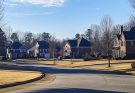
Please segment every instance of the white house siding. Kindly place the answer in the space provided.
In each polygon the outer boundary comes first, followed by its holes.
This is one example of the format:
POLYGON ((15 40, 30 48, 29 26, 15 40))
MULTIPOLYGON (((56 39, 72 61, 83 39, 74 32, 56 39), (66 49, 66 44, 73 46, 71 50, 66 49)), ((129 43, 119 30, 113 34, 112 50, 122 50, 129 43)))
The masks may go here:
POLYGON ((64 47, 64 56, 70 56, 71 54, 71 48, 69 44, 67 43, 64 47))
POLYGON ((38 57, 39 50, 37 49, 35 49, 34 52, 34 57, 38 57))

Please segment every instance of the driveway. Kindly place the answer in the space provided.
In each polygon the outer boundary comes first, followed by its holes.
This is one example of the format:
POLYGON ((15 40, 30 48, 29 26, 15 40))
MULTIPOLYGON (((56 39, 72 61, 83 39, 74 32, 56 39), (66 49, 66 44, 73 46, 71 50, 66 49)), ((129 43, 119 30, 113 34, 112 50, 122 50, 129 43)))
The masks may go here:
POLYGON ((123 75, 122 73, 114 72, 98 71, 82 69, 83 68, 66 68, 50 66, 40 65, 26 65, 24 64, 22 65, 27 67, 25 68, 33 68, 36 70, 38 70, 48 74, 53 74, 57 77, 56 78, 52 83, 42 85, 38 84, 37 86, 31 87, 24 89, 11 92, 9 93, 128 93, 134 93, 135 89, 135 76, 127 75, 123 75))

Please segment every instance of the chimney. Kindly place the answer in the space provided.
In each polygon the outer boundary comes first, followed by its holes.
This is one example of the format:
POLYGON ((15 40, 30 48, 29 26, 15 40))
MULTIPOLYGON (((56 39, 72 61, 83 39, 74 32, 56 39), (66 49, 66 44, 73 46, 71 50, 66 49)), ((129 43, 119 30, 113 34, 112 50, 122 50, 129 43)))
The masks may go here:
POLYGON ((120 30, 120 36, 122 34, 123 30, 123 25, 119 26, 121 27, 120 30))

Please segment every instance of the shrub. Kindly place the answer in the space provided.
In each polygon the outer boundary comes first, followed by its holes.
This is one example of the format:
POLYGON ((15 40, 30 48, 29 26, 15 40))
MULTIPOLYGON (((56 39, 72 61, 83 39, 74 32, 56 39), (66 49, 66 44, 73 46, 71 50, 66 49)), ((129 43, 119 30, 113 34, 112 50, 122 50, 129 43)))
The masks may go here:
POLYGON ((108 59, 108 56, 100 56, 104 59, 108 59))
POLYGON ((96 58, 89 55, 87 55, 84 57, 84 61, 95 60, 96 58))
POLYGON ((3 56, 0 56, 0 61, 4 60, 3 59, 3 56))
POLYGON ((123 58, 125 60, 135 59, 135 55, 128 55, 123 58))
POLYGON ((71 59, 71 57, 69 56, 65 56, 64 59, 71 59))
POLYGON ((118 60, 123 60, 123 58, 119 57, 114 59, 118 60))
POLYGON ((133 63, 132 62, 131 67, 135 69, 135 63, 133 63))

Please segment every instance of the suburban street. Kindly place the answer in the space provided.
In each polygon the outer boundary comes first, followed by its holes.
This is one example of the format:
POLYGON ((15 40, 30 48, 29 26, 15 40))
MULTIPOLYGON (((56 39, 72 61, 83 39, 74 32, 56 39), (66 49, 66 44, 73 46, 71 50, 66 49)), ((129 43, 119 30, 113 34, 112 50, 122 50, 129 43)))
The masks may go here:
MULTIPOLYGON (((48 84, 43 84, 41 85, 39 84, 36 86, 29 87, 25 89, 9 92, 12 93, 134 93, 135 89, 135 79, 134 81, 135 76, 125 75, 115 72, 96 71, 91 70, 87 70, 84 68, 66 68, 50 66, 40 65, 28 65, 27 63, 27 68, 33 67, 32 68, 36 69, 34 70, 39 70, 47 74, 54 74, 56 78, 55 79, 54 81, 48 84)), ((25 66, 25 64, 22 65, 25 66)))
POLYGON ((135 0, 0 0, 0 93, 135 93, 135 0))

